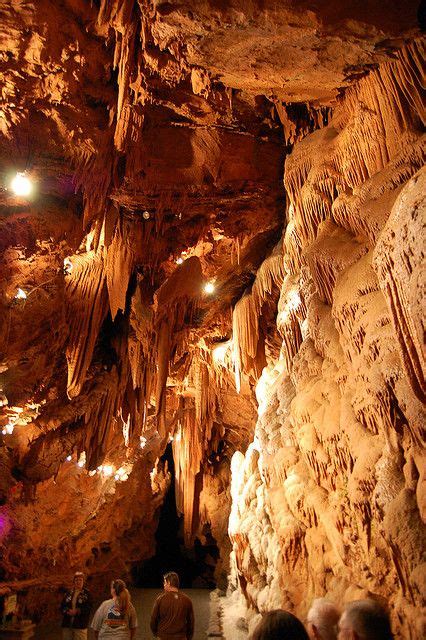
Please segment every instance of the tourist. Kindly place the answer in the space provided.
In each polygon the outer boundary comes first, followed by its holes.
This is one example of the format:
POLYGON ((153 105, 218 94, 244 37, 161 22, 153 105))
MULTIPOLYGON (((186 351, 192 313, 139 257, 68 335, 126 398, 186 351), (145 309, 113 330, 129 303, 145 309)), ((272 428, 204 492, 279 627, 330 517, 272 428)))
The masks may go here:
POLYGON ((349 603, 345 608, 339 622, 339 640, 392 640, 393 638, 388 614, 382 606, 377 602, 373 600, 362 600, 349 603))
POLYGON ((135 609, 131 602, 130 595, 123 580, 118 579, 111 581, 111 594, 112 598, 103 602, 99 607, 95 614, 90 627, 94 630, 95 638, 101 640, 113 639, 118 640, 131 640, 135 637, 137 625, 137 619, 135 609))
POLYGON ((171 637, 174 640, 191 640, 194 633, 194 616, 192 603, 189 597, 179 591, 179 575, 174 572, 170 572, 164 575, 164 593, 157 598, 152 611, 150 624, 153 634, 161 640, 169 640, 171 637))
POLYGON ((337 640, 338 624, 340 613, 337 607, 332 603, 323 598, 316 598, 313 602, 307 616, 307 630, 311 640, 337 640))
POLYGON ((63 640, 87 640, 87 631, 92 604, 92 600, 89 592, 84 586, 84 574, 78 571, 74 574, 73 583, 73 588, 66 592, 61 604, 61 609, 63 616, 62 624, 63 640))
POLYGON ((309 640, 309 637, 301 621, 295 615, 283 610, 274 610, 264 614, 251 636, 251 640, 309 640))

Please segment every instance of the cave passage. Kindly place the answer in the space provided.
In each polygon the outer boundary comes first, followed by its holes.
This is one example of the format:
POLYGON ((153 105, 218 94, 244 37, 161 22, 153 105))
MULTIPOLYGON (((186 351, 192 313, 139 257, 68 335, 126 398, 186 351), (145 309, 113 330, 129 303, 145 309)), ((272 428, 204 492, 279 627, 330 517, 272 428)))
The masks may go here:
MULTIPOLYGON (((133 567, 132 576, 135 586, 149 588, 161 588, 163 584, 163 575, 170 570, 178 573, 183 588, 216 588, 214 570, 219 554, 218 548, 207 524, 203 528, 204 543, 196 536, 192 548, 185 548, 183 532, 183 517, 176 512, 175 484, 173 480, 162 504, 158 527, 155 535, 156 545, 156 552, 153 557, 133 567)), ((171 443, 168 445, 161 459, 164 464, 167 462, 172 478, 174 477, 174 463, 171 443)))

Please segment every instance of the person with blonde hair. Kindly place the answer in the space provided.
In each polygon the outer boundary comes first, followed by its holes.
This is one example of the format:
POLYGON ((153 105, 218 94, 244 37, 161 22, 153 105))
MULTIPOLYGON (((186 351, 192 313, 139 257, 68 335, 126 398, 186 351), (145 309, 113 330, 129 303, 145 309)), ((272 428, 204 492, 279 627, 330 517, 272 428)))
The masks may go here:
POLYGON ((104 601, 99 607, 94 616, 91 626, 94 632, 96 640, 131 640, 135 637, 137 625, 137 618, 134 606, 131 602, 130 594, 124 581, 120 579, 116 579, 111 582, 111 599, 104 601))

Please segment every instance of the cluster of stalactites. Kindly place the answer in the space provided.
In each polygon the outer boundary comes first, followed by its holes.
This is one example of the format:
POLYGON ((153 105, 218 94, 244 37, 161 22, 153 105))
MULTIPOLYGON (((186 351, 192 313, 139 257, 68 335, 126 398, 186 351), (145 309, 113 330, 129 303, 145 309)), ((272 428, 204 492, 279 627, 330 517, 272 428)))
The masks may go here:
POLYGON ((214 373, 211 350, 207 348, 203 339, 193 355, 190 367, 181 392, 176 418, 176 429, 173 441, 173 451, 176 473, 176 501, 178 511, 184 515, 184 532, 185 542, 189 545, 192 540, 198 521, 198 515, 197 509, 200 486, 197 482, 197 477, 202 468, 202 464, 209 454, 217 448, 219 440, 223 435, 223 425, 220 419, 221 404, 220 395, 220 382, 214 373))
POLYGON ((252 376, 257 380, 260 376, 262 370, 266 363, 265 354, 265 337, 261 332, 259 322, 263 305, 267 304, 273 293, 274 289, 278 291, 282 284, 284 273, 284 268, 281 242, 273 252, 262 264, 258 271, 250 292, 246 293, 236 304, 233 313, 233 341, 236 388, 240 389, 241 372, 252 376))
POLYGON ((294 275, 301 270, 303 249, 315 240, 321 223, 336 216, 336 221, 355 235, 359 233, 373 242, 377 236, 380 222, 374 214, 364 219, 361 212, 363 202, 375 195, 379 197, 385 190, 387 185, 378 185, 376 195, 373 177, 390 163, 388 180, 394 188, 406 181, 423 164, 424 154, 418 139, 420 129, 425 117, 422 102, 422 88, 424 43, 416 40, 397 53, 396 60, 381 66, 346 92, 329 126, 316 132, 297 145, 286 161, 285 186, 289 197, 288 206, 289 223, 285 236, 285 260, 287 273, 294 275), (409 157, 401 155, 402 139, 409 150, 409 157), (304 147, 309 143, 309 151, 304 147))

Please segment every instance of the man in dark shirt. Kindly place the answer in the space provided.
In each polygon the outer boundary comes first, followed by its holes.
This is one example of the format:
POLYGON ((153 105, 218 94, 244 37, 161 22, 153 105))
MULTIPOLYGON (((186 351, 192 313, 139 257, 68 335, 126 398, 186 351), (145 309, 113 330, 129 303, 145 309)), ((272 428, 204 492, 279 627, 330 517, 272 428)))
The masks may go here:
POLYGON ((189 597, 179 591, 179 575, 173 572, 170 572, 164 575, 164 593, 157 598, 152 611, 150 624, 153 634, 161 640, 192 640, 194 632, 194 618, 192 602, 189 597))

